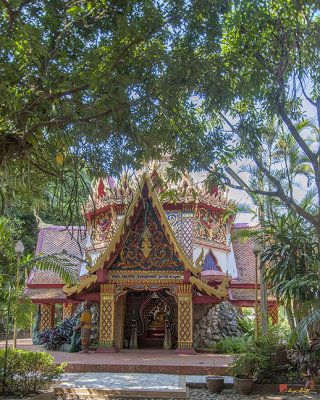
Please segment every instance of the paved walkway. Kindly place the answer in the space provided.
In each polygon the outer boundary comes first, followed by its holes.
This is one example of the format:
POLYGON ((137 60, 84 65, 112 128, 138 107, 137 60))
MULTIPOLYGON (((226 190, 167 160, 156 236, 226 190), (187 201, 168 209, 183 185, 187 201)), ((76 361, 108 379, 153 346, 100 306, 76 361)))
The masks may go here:
MULTIPOLYGON (((187 375, 189 376, 180 375, 164 374, 116 373, 65 373, 58 387, 66 387, 70 388, 75 387, 82 387, 102 389, 106 388, 115 389, 149 389, 160 390, 162 389, 173 390, 178 387, 184 387, 188 384, 205 384, 206 381, 205 376, 187 375)), ((225 377, 225 383, 233 383, 233 378, 231 377, 225 377)))
MULTIPOLYGON (((67 372, 102 372, 135 373, 154 373, 167 374, 190 375, 228 375, 227 366, 232 360, 232 355, 222 355, 201 353, 194 355, 176 354, 174 350, 165 350, 143 349, 131 350, 125 349, 118 353, 94 353, 84 354, 46 351, 53 356, 56 363, 68 362, 67 372)), ((39 350, 43 351, 42 347, 32 345, 31 339, 18 339, 18 348, 35 351, 39 350)), ((0 349, 5 347, 5 343, 1 340, 0 349)), ((8 344, 12 347, 12 340, 8 344)))

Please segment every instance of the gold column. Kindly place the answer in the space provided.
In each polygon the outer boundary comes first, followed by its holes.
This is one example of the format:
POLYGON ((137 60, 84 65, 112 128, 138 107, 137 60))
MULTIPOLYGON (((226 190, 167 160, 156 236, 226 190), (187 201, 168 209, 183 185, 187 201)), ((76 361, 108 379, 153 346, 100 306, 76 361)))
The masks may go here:
POLYGON ((47 329, 50 329, 54 327, 54 318, 55 308, 55 304, 41 304, 41 311, 40 330, 41 332, 47 329))
POLYGON ((115 301, 114 297, 115 289, 115 284, 100 284, 100 333, 99 346, 96 352, 115 352, 119 350, 115 346, 115 307, 115 301))
POLYGON ((63 320, 67 318, 73 317, 72 316, 74 312, 74 304, 70 303, 64 303, 63 306, 63 320))
POLYGON ((192 292, 192 284, 179 284, 178 287, 178 344, 177 353, 188 353, 195 354, 193 347, 193 315, 192 292))

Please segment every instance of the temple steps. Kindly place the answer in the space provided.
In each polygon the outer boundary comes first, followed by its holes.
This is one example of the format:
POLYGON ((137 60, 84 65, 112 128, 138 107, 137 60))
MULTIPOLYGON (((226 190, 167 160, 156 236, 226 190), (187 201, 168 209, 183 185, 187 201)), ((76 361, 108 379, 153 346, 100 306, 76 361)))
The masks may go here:
POLYGON ((145 390, 142 388, 125 390, 121 389, 105 389, 83 388, 54 388, 55 394, 58 399, 69 400, 89 400, 120 399, 189 399, 189 388, 177 388, 173 390, 145 390))
POLYGON ((139 348, 143 348, 143 349, 147 348, 152 349, 162 349, 164 340, 163 338, 150 338, 142 337, 140 338, 139 339, 139 348))

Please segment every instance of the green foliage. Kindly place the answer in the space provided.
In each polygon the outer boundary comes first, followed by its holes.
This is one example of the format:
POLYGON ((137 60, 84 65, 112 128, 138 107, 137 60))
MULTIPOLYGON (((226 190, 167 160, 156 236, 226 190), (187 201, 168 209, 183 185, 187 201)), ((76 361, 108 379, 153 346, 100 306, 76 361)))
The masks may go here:
MULTIPOLYGON (((290 329, 286 321, 281 321, 277 324, 273 325, 271 320, 269 318, 268 323, 268 336, 272 337, 275 344, 286 344, 291 333, 290 329)), ((253 341, 255 336, 255 320, 251 316, 243 317, 238 318, 238 325, 239 329, 243 332, 243 336, 247 341, 249 340, 253 341)), ((259 322, 258 327, 258 333, 259 337, 263 337, 261 331, 261 325, 259 322)))
POLYGON ((313 298, 317 290, 318 281, 316 273, 319 260, 318 242, 312 229, 309 224, 306 224, 304 219, 295 215, 291 212, 286 215, 275 217, 274 221, 268 221, 265 225, 265 239, 267 243, 262 256, 262 262, 268 262, 268 272, 267 281, 272 289, 278 300, 285 300, 293 298, 300 302, 304 302, 313 298))
POLYGON ((254 351, 254 348, 247 348, 247 352, 243 354, 238 354, 234 356, 233 362, 229 364, 230 369, 229 370, 232 375, 242 378, 255 378, 257 374, 259 369, 267 367, 267 363, 268 361, 267 357, 263 355, 258 352, 254 351))
POLYGON ((260 383, 267 383, 272 382, 281 361, 281 354, 284 350, 284 346, 279 346, 279 337, 271 332, 266 336, 260 337, 258 341, 246 346, 246 347, 242 354, 237 354, 234 358, 233 362, 230 365, 230 370, 232 374, 241 377, 255 378, 260 383))
POLYGON ((319 3, 313 0, 302 2, 282 0, 276 2, 239 0, 231 2, 231 9, 222 17, 223 33, 219 70, 224 72, 217 76, 214 70, 217 65, 212 64, 212 71, 205 80, 206 98, 204 102, 208 107, 214 129, 218 131, 232 132, 238 149, 238 163, 241 167, 236 171, 231 168, 223 168, 219 165, 211 171, 212 179, 220 178, 221 182, 247 191, 261 207, 265 206, 265 212, 272 219, 274 208, 280 206, 285 214, 285 208, 290 209, 307 221, 315 228, 320 238, 320 231, 318 201, 320 184, 319 169, 319 122, 320 76, 319 72, 320 50, 318 35, 320 21, 319 16, 319 3), (300 204, 296 189, 302 183, 312 191, 314 207, 307 209, 300 204), (253 173, 253 179, 249 179, 242 172, 253 173))
MULTIPOLYGON (((197 86, 205 69, 211 65, 213 55, 219 52, 222 32, 220 24, 221 17, 228 9, 228 2, 168 1, 163 2, 127 0, 117 2, 92 0, 88 2, 54 0, 49 2, 41 0, 37 2, 0 3, 0 46, 2 50, 0 64, 0 83, 1 95, 0 121, 1 199, 12 199, 15 193, 23 193, 29 198, 37 194, 42 187, 49 185, 57 188, 57 196, 64 196, 66 189, 70 198, 78 198, 81 192, 89 189, 85 177, 86 172, 90 178, 119 172, 124 165, 140 165, 141 160, 158 159, 170 152, 176 168, 188 167, 197 169, 224 155, 221 148, 224 143, 231 153, 228 141, 229 135, 208 134, 210 127, 198 100, 202 91, 197 86)), ((70 206, 64 213, 76 213, 70 206)), ((81 202, 76 202, 76 208, 81 207, 81 202)))
POLYGON ((279 367, 279 352, 285 349, 285 346, 279 347, 279 337, 271 332, 268 332, 268 335, 260 337, 256 344, 254 348, 254 352, 262 357, 266 361, 260 364, 257 370, 256 375, 256 381, 261 382, 267 383, 270 376, 273 376, 273 372, 279 367))
POLYGON ((11 311, 12 315, 16 320, 20 328, 24 328, 28 327, 30 323, 31 315, 35 311, 35 307, 28 297, 23 293, 24 287, 25 269, 29 272, 32 268, 36 268, 56 273, 67 283, 72 285, 78 277, 74 276, 73 270, 73 265, 72 261, 74 256, 66 254, 54 254, 46 256, 40 254, 36 256, 29 255, 22 256, 18 262, 14 249, 16 241, 13 238, 12 232, 4 219, 0 219, 0 300, 2 317, 7 316, 7 309, 9 302, 9 294, 11 299, 11 311), (20 272, 19 277, 19 291, 17 287, 17 268, 20 272))
POLYGON ((236 354, 243 353, 247 350, 248 341, 246 338, 242 337, 230 337, 226 336, 228 337, 223 338, 218 342, 215 344, 215 348, 219 353, 226 354, 236 354))
POLYGON ((32 393, 36 393, 40 390, 47 388, 54 380, 60 378, 67 363, 64 363, 59 366, 55 365, 53 356, 50 355, 44 352, 35 352, 20 350, 15 350, 8 347, 7 357, 6 376, 3 375, 5 363, 5 350, 0 350, 0 370, 2 375, 1 378, 1 392, 5 395, 21 395, 25 396, 32 393))
MULTIPOLYGON (((267 218, 262 221, 262 227, 256 230, 238 230, 232 239, 238 239, 245 240, 249 237, 253 237, 265 245, 260 259, 266 266, 265 280, 270 288, 269 292, 277 297, 277 301, 284 303, 291 330, 291 346, 295 340, 301 343, 305 341, 309 333, 318 322, 320 313, 317 299, 319 298, 319 279, 318 275, 319 257, 319 245, 314 227, 303 218, 292 211, 284 212, 274 207, 272 218, 267 218)), ((313 206, 308 197, 300 205, 307 210, 311 210, 313 206)), ((244 329, 249 331, 248 321, 241 323, 244 329)), ((283 332, 288 332, 288 327, 284 327, 283 332)), ((251 325, 251 334, 254 329, 251 325)))

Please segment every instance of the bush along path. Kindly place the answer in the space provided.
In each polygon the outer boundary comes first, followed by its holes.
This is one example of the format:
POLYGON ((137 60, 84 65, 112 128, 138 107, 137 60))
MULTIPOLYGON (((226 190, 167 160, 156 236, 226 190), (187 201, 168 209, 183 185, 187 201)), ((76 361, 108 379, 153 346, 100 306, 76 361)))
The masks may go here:
POLYGON ((50 350, 69 352, 78 352, 81 348, 80 333, 79 331, 73 332, 73 328, 77 326, 81 322, 79 321, 81 310, 82 312, 82 306, 80 306, 72 317, 66 318, 56 327, 51 329, 48 329, 40 333, 37 333, 33 339, 33 344, 42 345, 45 349, 50 350))
POLYGON ((33 352, 8 348, 6 353, 6 349, 0 350, 0 364, 1 378, 0 395, 6 396, 11 395, 17 395, 20 397, 36 393, 47 388, 52 384, 53 380, 61 378, 66 363, 64 363, 59 366, 55 365, 53 357, 45 352, 33 352))

